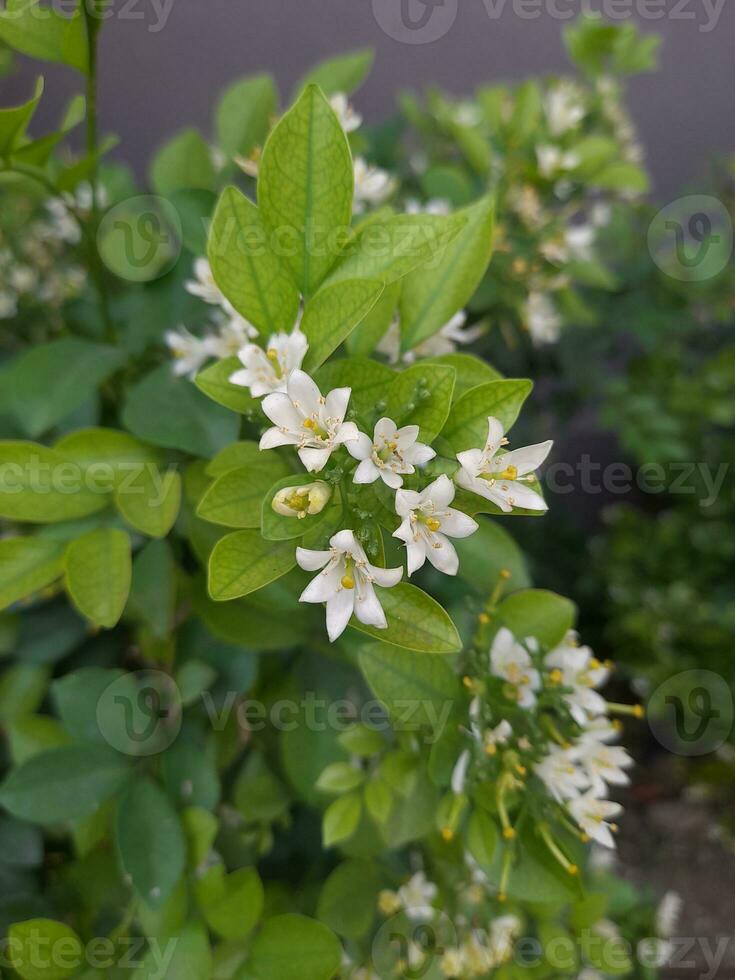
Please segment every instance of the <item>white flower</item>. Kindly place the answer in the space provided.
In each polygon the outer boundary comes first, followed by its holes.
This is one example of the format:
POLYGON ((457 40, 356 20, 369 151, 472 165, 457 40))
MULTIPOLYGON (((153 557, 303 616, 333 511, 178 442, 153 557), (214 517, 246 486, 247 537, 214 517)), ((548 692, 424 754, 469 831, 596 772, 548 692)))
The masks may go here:
POLYGON ((355 215, 363 212, 367 206, 378 206, 384 203, 391 195, 395 189, 396 181, 388 172, 378 167, 370 165, 361 156, 354 159, 354 199, 353 208, 355 215))
POLYGON ((252 339, 258 336, 258 330, 244 318, 234 312, 231 316, 222 319, 215 334, 210 335, 208 339, 212 354, 215 358, 222 359, 235 355, 252 339))
POLYGON ((173 370, 175 375, 194 377, 199 371, 207 360, 212 357, 211 343, 206 339, 199 338, 188 331, 186 327, 182 326, 175 330, 169 330, 164 335, 164 339, 174 358, 173 370))
POLYGON ((402 568, 384 569, 370 564, 362 547, 357 540, 352 530, 343 530, 330 538, 330 551, 319 551, 297 548, 297 561, 300 567, 308 572, 322 569, 300 596, 300 601, 310 603, 326 603, 326 621, 329 638, 333 642, 341 635, 353 614, 364 624, 383 629, 387 627, 387 622, 374 588, 374 584, 387 588, 396 585, 402 576, 402 568))
POLYGON ((427 214, 441 216, 448 216, 452 210, 451 204, 448 200, 441 198, 433 198, 422 204, 421 202, 414 198, 406 199, 404 209, 406 214, 427 214))
POLYGON ((561 672, 560 683, 569 690, 564 696, 572 716, 577 723, 584 726, 592 716, 604 715, 607 711, 607 702, 595 689, 603 685, 609 677, 609 670, 595 659, 590 648, 586 646, 578 646, 575 632, 571 630, 559 646, 546 655, 544 663, 547 668, 561 672))
POLYGON ((438 890, 436 885, 432 882, 428 881, 424 872, 420 871, 414 874, 398 891, 398 895, 404 909, 410 919, 420 919, 425 918, 427 909, 431 907, 432 901, 436 898, 438 890))
POLYGON ((403 359, 406 363, 410 363, 417 358, 436 356, 452 353, 460 346, 464 346, 472 343, 482 335, 484 329, 481 325, 465 328, 467 317, 465 311, 460 311, 451 318, 437 333, 423 341, 416 347, 404 355, 403 359))
POLYGON ((392 419, 382 418, 375 424, 373 439, 363 433, 359 433, 357 438, 347 444, 348 451, 356 459, 361 461, 354 474, 353 481, 358 484, 369 484, 380 478, 392 489, 397 489, 403 485, 402 474, 414 474, 416 466, 422 467, 436 455, 435 451, 427 445, 417 442, 420 426, 410 425, 398 428, 392 419))
POLYGON ((491 673, 505 680, 515 688, 516 699, 520 707, 531 708, 536 704, 535 691, 541 687, 540 673, 533 667, 531 658, 527 650, 516 641, 512 633, 507 628, 501 627, 495 637, 489 655, 491 673))
POLYGON ((241 155, 235 155, 233 159, 235 163, 240 169, 244 173, 248 176, 254 179, 258 178, 261 159, 262 157, 262 149, 256 146, 251 152, 249 156, 245 157, 241 155))
POLYGON ((569 81, 563 80, 549 90, 544 100, 544 109, 549 128, 554 137, 559 137, 578 126, 587 113, 582 100, 582 93, 577 85, 569 81))
POLYGON ((488 420, 488 435, 484 448, 465 451, 456 455, 461 467, 454 480, 465 489, 493 502, 506 514, 516 507, 532 510, 544 511, 548 508, 542 497, 526 483, 534 478, 536 469, 544 462, 554 444, 550 441, 504 453, 500 450, 508 443, 502 424, 498 419, 491 416, 488 420))
POLYGON ((28 266, 16 265, 11 270, 8 277, 11 286, 17 293, 21 294, 29 292, 34 289, 38 281, 38 274, 36 270, 28 266))
POLYGON ((280 515, 302 519, 309 515, 314 515, 322 512, 332 496, 332 488, 322 480, 304 485, 298 486, 284 487, 274 495, 271 505, 273 510, 280 515))
POLYGON ((483 736, 483 740, 485 751, 488 755, 494 755, 497 750, 497 746, 505 745, 513 734, 512 725, 504 718, 495 728, 487 730, 483 736))
POLYGON ((579 156, 573 152, 564 152, 559 147, 550 144, 536 146, 536 152, 539 171, 544 178, 551 179, 560 173, 574 170, 581 162, 579 156))
POLYGON ((348 444, 360 435, 355 423, 344 421, 351 392, 351 388, 339 388, 332 390, 325 398, 308 374, 298 369, 290 373, 286 386, 286 392, 274 392, 263 399, 262 408, 267 417, 274 423, 274 427, 266 431, 260 441, 260 449, 269 449, 285 445, 296 446, 300 458, 307 471, 317 472, 324 468, 334 450, 341 444, 348 444))
POLYGON ((249 344, 238 352, 238 357, 245 368, 230 375, 230 383, 249 388, 251 395, 255 398, 274 392, 285 392, 288 378, 292 371, 300 368, 308 348, 307 338, 297 327, 292 333, 281 332, 271 336, 266 351, 254 344, 249 344))
POLYGON ((598 741, 590 740, 581 742, 575 751, 575 755, 587 775, 591 791, 598 796, 604 796, 608 785, 627 785, 631 782, 624 770, 633 765, 633 760, 624 747, 606 745, 598 741))
POLYGON ((75 245, 81 241, 81 229, 79 223, 63 199, 59 198, 52 198, 46 201, 46 208, 49 213, 51 220, 50 230, 53 236, 69 244, 75 245))
POLYGON ((673 891, 666 891, 656 911, 655 924, 657 936, 664 938, 670 938, 674 936, 677 930, 679 918, 684 904, 681 896, 673 891))
POLYGON ((585 834, 592 840, 608 848, 615 848, 615 843, 612 832, 613 824, 608 824, 608 818, 617 816, 622 810, 621 804, 599 799, 591 790, 584 794, 568 801, 567 808, 574 819, 585 834))
POLYGON ((452 792, 458 795, 463 793, 467 772, 471 758, 471 753, 467 748, 460 755, 454 767, 451 778, 451 786, 452 792))
POLYGON ((490 951, 496 965, 500 965, 510 959, 513 952, 515 938, 521 933, 522 924, 519 918, 513 915, 505 915, 492 920, 490 924, 490 951))
POLYGON ((345 133, 349 133, 354 131, 359 128, 363 120, 362 116, 355 110, 344 93, 338 92, 333 95, 330 99, 330 105, 337 117, 345 133))
POLYGON ((427 558, 434 567, 446 574, 456 575, 459 564, 457 553, 449 538, 466 538, 478 529, 477 522, 461 512, 449 507, 455 496, 455 487, 445 474, 419 492, 399 489, 396 494, 395 507, 397 514, 404 519, 393 535, 406 543, 408 576, 422 567, 427 558))
POLYGON ((561 803, 577 796, 590 785, 586 775, 576 764, 573 750, 564 749, 555 745, 543 759, 534 765, 534 772, 542 780, 554 799, 561 803))
POLYGON ((459 125, 465 127, 476 127, 482 120, 482 112, 479 106, 474 103, 465 101, 460 103, 454 107, 454 121, 459 125))
POLYGON ((190 294, 198 297, 206 303, 224 308, 232 309, 215 281, 208 260, 202 256, 195 260, 193 269, 195 278, 185 282, 185 288, 190 294))
POLYGON ((536 345, 541 345, 556 342, 559 338, 562 325, 562 319, 556 307, 548 294, 533 289, 528 296, 525 309, 525 319, 531 338, 536 345))
POLYGON ((614 741, 620 737, 620 726, 612 722, 604 715, 599 715, 592 718, 585 719, 583 731, 577 740, 579 744, 584 743, 608 743, 614 741))

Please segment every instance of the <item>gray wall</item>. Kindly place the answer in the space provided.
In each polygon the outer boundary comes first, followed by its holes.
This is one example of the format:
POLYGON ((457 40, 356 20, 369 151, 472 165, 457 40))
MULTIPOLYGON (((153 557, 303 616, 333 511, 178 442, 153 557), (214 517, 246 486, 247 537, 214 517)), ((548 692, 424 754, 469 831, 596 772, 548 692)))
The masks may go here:
MULTIPOLYGON (((356 101, 369 120, 378 120, 390 114, 396 91, 433 83, 459 94, 483 81, 521 78, 528 74, 563 70, 567 62, 560 35, 564 23, 551 12, 578 11, 584 0, 443 0, 426 30, 448 23, 456 11, 454 23, 438 41, 408 45, 392 37, 378 25, 392 15, 394 25, 400 0, 113 0, 114 19, 104 28, 102 43, 101 115, 104 129, 118 132, 122 142, 116 156, 132 161, 140 173, 155 147, 184 124, 192 123, 208 131, 213 102, 220 89, 234 77, 265 69, 273 71, 286 92, 317 58, 366 44, 377 49, 376 68, 356 101), (504 12, 493 18, 488 11, 504 12)), ((646 145, 657 197, 668 200, 687 182, 703 174, 712 154, 735 152, 735 57, 735 0, 585 0, 594 9, 622 16, 633 10, 643 29, 663 34, 662 71, 636 78, 631 85, 631 107, 646 145), (665 11, 664 19, 648 20, 665 11)), ((77 81, 68 71, 51 68, 44 116, 52 119, 77 81)), ((12 98, 26 94, 33 69, 29 66, 3 86, 12 98)), ((415 15, 421 12, 424 0, 407 0, 415 15)))

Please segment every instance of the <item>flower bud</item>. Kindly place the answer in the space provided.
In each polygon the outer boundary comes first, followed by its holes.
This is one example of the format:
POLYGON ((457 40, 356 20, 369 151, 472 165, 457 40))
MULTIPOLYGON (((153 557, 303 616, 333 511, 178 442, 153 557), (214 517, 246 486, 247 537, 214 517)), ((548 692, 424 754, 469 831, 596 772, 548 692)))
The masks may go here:
POLYGON ((286 487, 278 491, 272 499, 272 509, 281 516, 302 518, 320 513, 325 507, 331 498, 332 490, 328 484, 322 481, 316 482, 301 486, 286 487))

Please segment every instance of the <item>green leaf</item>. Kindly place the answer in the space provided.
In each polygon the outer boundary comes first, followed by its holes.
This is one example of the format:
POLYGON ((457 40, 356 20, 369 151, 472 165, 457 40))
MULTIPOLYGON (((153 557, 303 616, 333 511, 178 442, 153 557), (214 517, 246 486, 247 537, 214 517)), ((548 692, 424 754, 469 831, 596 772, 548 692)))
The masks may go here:
POLYGON ((216 187, 216 176, 209 146, 200 134, 194 129, 185 129, 160 148, 154 157, 151 166, 151 183, 155 192, 164 196, 181 190, 198 189, 214 191, 216 187))
POLYGON ((393 381, 395 373, 385 365, 371 359, 355 357, 331 361, 321 367, 316 374, 315 379, 321 390, 327 392, 337 387, 350 387, 352 391, 349 406, 359 415, 365 414, 374 417, 376 402, 382 398, 385 386, 393 381))
POLYGON ((32 919, 11 925, 8 931, 7 954, 8 965, 24 980, 65 980, 78 972, 78 968, 84 961, 84 948, 76 932, 63 923, 47 919, 32 919))
POLYGON ((414 731, 425 725, 436 730, 444 725, 451 706, 460 698, 461 693, 457 677, 445 657, 430 654, 421 656, 385 643, 365 645, 358 654, 360 667, 369 685, 390 713, 395 730, 414 731))
MULTIPOLYGON (((260 528, 262 509, 267 496, 273 485, 273 479, 280 479, 278 486, 289 484, 283 482, 289 469, 277 456, 271 461, 269 456, 267 465, 254 467, 248 466, 229 471, 218 477, 202 497, 197 509, 197 515, 205 520, 227 527, 240 528, 260 528)), ((293 483, 297 482, 297 477, 292 474, 290 478, 293 483)))
POLYGON ((507 583, 507 589, 511 591, 529 586, 530 578, 523 553, 510 534, 498 523, 488 519, 479 519, 478 530, 468 538, 454 541, 460 562, 458 575, 475 591, 482 595, 489 596, 499 582, 501 572, 509 572, 510 576, 507 583))
POLYGON ((0 723, 4 727, 25 717, 37 710, 46 693, 50 671, 47 667, 34 664, 18 663, 7 669, 0 675, 0 723))
POLYGON ((357 941, 367 935, 375 918, 377 903, 377 898, 381 883, 380 873, 372 862, 356 860, 342 862, 324 882, 318 901, 317 912, 318 918, 340 935, 357 941))
POLYGON ((0 609, 4 609, 21 599, 28 597, 60 578, 63 573, 63 561, 64 547, 60 543, 40 538, 18 538, 0 539, 0 609))
POLYGON ((208 925, 219 937, 228 940, 245 939, 255 927, 262 913, 264 900, 264 890, 256 868, 243 868, 226 875, 223 865, 215 865, 196 884, 197 902, 208 925))
POLYGON ((133 980, 201 980, 212 976, 213 963, 212 954, 206 930, 201 924, 190 922, 181 929, 176 936, 173 946, 173 955, 162 965, 162 947, 154 947, 146 954, 141 965, 132 975, 133 980))
POLYGON ((329 848, 350 838, 355 832, 359 823, 362 811, 362 804, 360 794, 353 792, 339 798, 328 806, 323 816, 323 847, 329 848))
POLYGON ((375 304, 351 334, 346 338, 346 346, 350 355, 357 355, 368 356, 373 353, 375 349, 387 332, 396 315, 398 300, 400 293, 400 282, 396 281, 384 287, 383 292, 375 304))
POLYGON ((88 744, 65 746, 48 750, 33 756, 12 772, 0 787, 0 803, 14 816, 34 823, 49 824, 82 819, 96 812, 100 805, 119 790, 127 780, 130 770, 126 759, 106 747, 88 744))
POLYGON ((330 521, 339 518, 342 513, 342 501, 340 491, 335 488, 331 499, 320 513, 306 516, 302 518, 278 514, 273 510, 272 503, 274 497, 282 489, 309 485, 310 480, 299 480, 296 474, 292 474, 280 480, 270 488, 262 502, 261 521, 260 526, 263 537, 272 541, 279 541, 300 538, 310 531, 314 531, 323 523, 331 527, 330 521))
POLYGON ((116 839, 123 870, 129 877, 136 892, 147 905, 154 909, 161 908, 172 894, 185 869, 186 857, 185 839, 179 818, 165 794, 158 785, 148 779, 140 778, 133 782, 119 803, 116 825, 116 839))
POLYGON ((363 49, 326 59, 317 64, 299 83, 296 89, 297 93, 310 84, 319 86, 327 97, 340 93, 348 95, 360 86, 370 71, 374 58, 374 52, 370 49, 363 49))
POLYGON ((261 451, 257 442, 245 440, 230 444, 218 453, 206 466, 206 475, 212 478, 216 478, 229 471, 241 468, 255 466, 265 468, 271 468, 273 472, 273 480, 277 479, 283 474, 279 471, 286 466, 275 451, 261 451))
POLYGON ((288 914, 273 917, 267 921, 253 942, 249 968, 257 980, 330 980, 338 970, 342 955, 341 946, 334 934, 322 923, 297 914, 288 914))
MULTIPOLYGON (((44 86, 43 78, 39 77, 36 83, 34 95, 29 101, 17 107, 0 109, 0 157, 8 157, 22 138, 31 119, 34 114, 43 92, 44 86)), ((0 11, 0 38, 2 37, 3 15, 4 11, 0 11)))
POLYGON ((8 736, 13 764, 18 767, 33 757, 51 749, 65 746, 71 742, 71 738, 57 720, 47 715, 28 715, 10 724, 8 728, 8 736))
POLYGON ((276 114, 278 106, 278 94, 272 77, 266 73, 236 80, 227 87, 218 101, 215 118, 215 128, 218 146, 230 157, 238 155, 247 157, 254 148, 262 145, 270 128, 271 118, 276 114))
POLYGON ((592 185, 602 189, 614 191, 629 191, 642 194, 649 190, 650 182, 648 175, 644 169, 636 164, 622 161, 610 165, 597 172, 591 180, 592 185))
POLYGON ((154 538, 164 538, 174 525, 180 509, 182 488, 181 478, 178 472, 172 469, 164 473, 153 467, 148 466, 144 468, 131 480, 119 485, 115 492, 114 498, 117 508, 121 514, 132 527, 154 538))
POLYGON ((225 642, 241 646, 245 644, 249 650, 270 651, 288 649, 298 642, 306 632, 308 620, 304 613, 303 608, 296 613, 291 608, 285 616, 281 606, 265 601, 265 593, 261 592, 248 598, 225 603, 212 601, 203 595, 195 595, 195 609, 213 635, 225 642))
POLYGON ((380 629, 362 624, 354 618, 350 622, 351 626, 386 643, 418 652, 445 654, 458 652, 461 648, 461 641, 453 622, 441 605, 420 589, 407 583, 401 583, 390 589, 375 587, 388 623, 387 629, 380 629))
POLYGON ((55 451, 78 464, 85 471, 109 467, 112 471, 112 484, 117 485, 120 480, 136 473, 145 466, 155 466, 161 462, 157 451, 134 438, 127 433, 116 429, 88 428, 74 431, 62 437, 54 446, 55 451))
POLYGON ((455 370, 450 366, 420 362, 399 373, 393 380, 387 393, 385 415, 395 421, 398 426, 413 424, 420 426, 420 440, 430 444, 442 430, 448 418, 452 402, 455 380, 455 370))
POLYGON ((320 775, 316 783, 316 788, 327 793, 341 794, 355 789, 365 781, 365 773, 346 762, 336 762, 327 766, 320 775))
POLYGON ((535 637, 543 647, 550 649, 556 647, 573 627, 576 615, 576 607, 570 600, 549 591, 532 589, 515 592, 506 598, 498 608, 496 621, 505 626, 520 640, 530 637, 535 637))
POLYGON ((198 374, 194 380, 197 388, 219 405, 241 414, 260 413, 260 407, 259 400, 252 398, 248 388, 232 384, 229 378, 243 366, 235 355, 212 363, 198 374))
POLYGON ((471 389, 458 399, 451 411, 442 435, 451 445, 455 452, 484 447, 488 432, 488 417, 493 416, 499 419, 507 432, 516 420, 525 401, 533 387, 532 381, 522 379, 506 379, 487 383, 471 389))
POLYGON ((158 540, 149 542, 136 554, 133 564, 131 591, 125 613, 125 617, 145 624, 155 637, 162 638, 170 631, 176 606, 177 570, 171 548, 167 542, 158 540))
POLYGON ((308 372, 314 372, 350 334, 369 312, 378 300, 384 288, 382 282, 365 280, 344 280, 332 285, 328 285, 318 291, 305 307, 301 328, 310 345, 304 360, 303 369, 308 372))
POLYGON ((339 237, 347 232, 351 223, 353 183, 352 160, 348 143, 336 116, 317 86, 309 85, 292 108, 285 114, 273 131, 265 146, 258 180, 258 198, 264 223, 272 235, 279 235, 279 242, 288 239, 287 260, 296 284, 307 297, 314 293, 327 274, 338 254, 339 237))
POLYGON ((0 385, 4 402, 24 433, 32 437, 38 437, 63 420, 88 400, 101 384, 124 363, 126 354, 119 349, 75 338, 64 338, 34 347, 22 354, 0 373, 0 385))
POLYGON ((235 187, 227 187, 223 192, 216 208, 209 235, 207 251, 213 275, 221 290, 238 312, 263 333, 273 334, 291 329, 295 322, 299 307, 299 292, 289 276, 287 268, 270 246, 278 240, 267 233, 258 208, 235 187))
POLYGON ((459 234, 467 221, 463 214, 447 217, 431 215, 400 215, 368 219, 358 227, 341 252, 338 263, 329 275, 328 284, 353 279, 379 280, 388 285, 404 277, 421 265, 435 273, 444 250, 459 234))
POLYGON ((110 494, 97 490, 85 481, 83 470, 61 454, 44 446, 29 442, 10 441, 0 443, 0 516, 19 521, 46 524, 75 520, 103 510, 110 504, 110 494))
POLYGON ((239 598, 257 590, 283 576, 296 565, 295 545, 290 541, 279 543, 269 542, 262 538, 259 530, 242 530, 225 536, 214 546, 209 563, 209 594, 216 602, 239 598))
POLYGON ((487 868, 492 864, 498 842, 498 829, 496 823, 486 811, 478 808, 473 812, 469 822, 467 834, 467 846, 470 853, 480 866, 487 868))
POLYGON ((484 275, 492 254, 494 215, 494 200, 489 196, 457 214, 466 218, 466 223, 458 235, 447 247, 434 267, 420 267, 404 279, 400 300, 402 349, 410 349, 437 333, 465 304, 472 296, 484 275))
POLYGON ((96 625, 106 628, 113 628, 120 618, 128 598, 132 574, 130 538, 126 532, 115 529, 101 529, 89 532, 70 544, 65 555, 65 582, 67 590, 76 608, 96 625))
POLYGON ((13 5, 7 4, 0 14, 0 39, 12 48, 33 58, 66 64, 85 74, 88 69, 87 38, 83 15, 79 9, 70 16, 63 16, 51 7, 40 8, 39 0, 20 0, 13 5), (39 20, 44 26, 39 30, 39 20))
POLYGON ((502 380, 502 375, 479 357, 466 353, 456 352, 423 359, 420 364, 434 364, 447 365, 455 369, 456 375, 454 398, 456 400, 472 388, 497 380, 502 380))
POLYGON ((206 457, 212 456, 237 438, 240 421, 228 411, 212 403, 187 379, 174 377, 169 366, 164 364, 146 376, 129 390, 123 413, 123 423, 134 435, 153 444, 206 457))

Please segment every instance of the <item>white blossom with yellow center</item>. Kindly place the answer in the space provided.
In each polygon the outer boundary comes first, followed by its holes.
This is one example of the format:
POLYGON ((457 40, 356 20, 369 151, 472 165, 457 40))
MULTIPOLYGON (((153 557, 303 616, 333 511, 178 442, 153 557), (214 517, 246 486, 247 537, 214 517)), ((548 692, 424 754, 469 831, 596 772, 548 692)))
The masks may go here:
POLYGON ((467 538, 479 528, 477 522, 463 513, 450 507, 455 495, 455 488, 452 482, 445 474, 419 492, 400 489, 396 492, 395 507, 397 514, 404 519, 393 535, 406 544, 408 576, 422 567, 427 559, 438 570, 450 575, 456 575, 459 565, 459 558, 450 538, 467 538))

